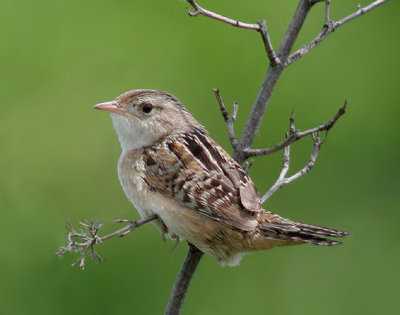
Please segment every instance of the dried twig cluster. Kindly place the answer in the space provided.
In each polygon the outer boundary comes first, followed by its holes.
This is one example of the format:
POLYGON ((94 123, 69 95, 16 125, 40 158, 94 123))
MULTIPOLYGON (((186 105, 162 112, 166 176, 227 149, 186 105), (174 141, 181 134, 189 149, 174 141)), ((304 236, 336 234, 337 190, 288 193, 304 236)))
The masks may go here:
POLYGON ((105 261, 105 258, 101 257, 94 249, 97 244, 101 243, 105 240, 115 237, 124 237, 138 227, 156 219, 156 214, 148 217, 134 221, 123 219, 119 219, 112 221, 119 223, 129 223, 128 225, 110 234, 100 237, 98 233, 102 225, 100 221, 95 222, 92 218, 90 221, 80 222, 81 229, 78 231, 74 230, 71 223, 68 221, 66 227, 69 232, 67 236, 67 245, 64 247, 60 247, 56 253, 60 258, 67 252, 77 252, 80 254, 78 259, 71 266, 76 266, 83 270, 85 266, 86 259, 89 254, 93 262, 101 262, 105 261))
POLYGON ((60 247, 56 253, 60 258, 67 252, 71 252, 72 251, 80 253, 80 257, 71 265, 73 266, 78 266, 82 271, 85 267, 85 261, 88 254, 92 259, 93 262, 101 262, 106 260, 102 257, 93 249, 95 245, 102 242, 102 240, 97 234, 102 225, 100 221, 94 222, 93 218, 92 220, 78 223, 82 227, 80 231, 76 231, 70 222, 67 222, 66 227, 69 232, 67 236, 67 246, 64 247, 60 247))

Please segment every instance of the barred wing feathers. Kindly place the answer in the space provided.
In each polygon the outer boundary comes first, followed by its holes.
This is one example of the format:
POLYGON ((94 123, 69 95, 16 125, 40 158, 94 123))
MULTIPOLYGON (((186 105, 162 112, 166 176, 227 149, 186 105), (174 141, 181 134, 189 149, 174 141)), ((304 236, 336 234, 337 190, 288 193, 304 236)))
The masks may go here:
POLYGON ((214 219, 243 230, 252 230, 258 225, 257 218, 258 214, 261 210, 260 197, 254 184, 240 165, 235 161, 201 129, 196 129, 191 132, 170 137, 155 146, 147 148, 143 151, 143 157, 146 175, 146 181, 150 188, 174 199, 179 204, 191 210, 197 211, 214 219))
POLYGON ((350 235, 351 233, 346 231, 295 221, 289 219, 283 218, 278 215, 268 211, 264 211, 261 216, 259 229, 264 236, 271 239, 310 243, 317 245, 324 245, 329 246, 342 244, 340 241, 325 238, 324 236, 336 238, 350 235))

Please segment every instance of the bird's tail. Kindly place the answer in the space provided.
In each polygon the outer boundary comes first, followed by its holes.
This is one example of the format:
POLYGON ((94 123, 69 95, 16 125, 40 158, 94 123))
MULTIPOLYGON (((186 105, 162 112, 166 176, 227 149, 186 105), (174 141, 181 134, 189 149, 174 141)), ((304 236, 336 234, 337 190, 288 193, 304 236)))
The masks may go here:
POLYGON ((334 246, 342 243, 339 241, 322 237, 325 236, 335 238, 347 236, 351 234, 350 232, 314 225, 298 222, 283 218, 268 211, 263 211, 260 222, 259 229, 263 236, 269 239, 288 241, 288 243, 311 243, 317 245, 334 246))

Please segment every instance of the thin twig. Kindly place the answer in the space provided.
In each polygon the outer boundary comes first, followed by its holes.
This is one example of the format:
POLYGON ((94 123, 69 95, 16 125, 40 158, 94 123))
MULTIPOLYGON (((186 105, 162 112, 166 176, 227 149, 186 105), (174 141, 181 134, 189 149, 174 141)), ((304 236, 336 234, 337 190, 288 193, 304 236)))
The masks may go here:
POLYGON ((334 31, 341 26, 365 13, 370 11, 375 8, 383 4, 389 0, 378 0, 374 2, 363 8, 358 6, 356 11, 338 21, 331 21, 329 17, 330 4, 330 0, 328 0, 324 3, 326 3, 325 10, 326 14, 325 23, 322 29, 318 35, 308 44, 299 49, 288 57, 285 62, 285 66, 288 66, 308 53, 326 38, 330 34, 334 31))
POLYGON ((255 24, 246 23, 226 17, 206 9, 205 9, 193 0, 187 0, 188 3, 193 7, 194 11, 190 11, 190 9, 186 7, 186 13, 190 16, 195 17, 201 15, 220 21, 239 28, 254 30, 258 31, 261 35, 267 55, 270 61, 272 66, 280 65, 280 59, 277 57, 272 45, 271 39, 267 30, 266 22, 265 20, 259 21, 255 24))
POLYGON ((330 8, 331 0, 325 0, 325 23, 326 27, 327 25, 328 27, 331 22, 330 17, 330 8))
POLYGON ((347 100, 345 100, 344 104, 333 118, 327 122, 321 125, 314 128, 303 131, 297 130, 294 126, 294 118, 293 113, 290 119, 290 128, 288 136, 281 142, 271 147, 263 149, 248 149, 243 151, 246 157, 266 155, 277 151, 288 146, 294 142, 304 137, 314 133, 326 130, 327 131, 332 128, 339 118, 345 113, 347 106, 347 100))
POLYGON ((221 97, 219 89, 213 89, 213 90, 219 104, 222 115, 225 121, 229 139, 232 146, 235 149, 237 142, 235 135, 234 127, 234 123, 237 115, 238 108, 238 104, 235 100, 234 105, 233 115, 229 115, 221 97))
POLYGON ((60 247, 56 254, 60 257, 67 251, 74 251, 79 250, 81 254, 78 260, 71 265, 76 266, 83 270, 85 266, 85 262, 86 258, 89 253, 94 262, 101 262, 106 260, 98 254, 94 249, 95 245, 113 237, 124 237, 138 227, 158 218, 155 214, 151 216, 134 221, 122 219, 114 220, 114 222, 123 223, 128 223, 130 224, 114 232, 99 238, 98 233, 102 225, 100 221, 94 222, 94 220, 83 222, 80 223, 84 230, 80 232, 75 231, 69 221, 66 226, 69 231, 67 238, 67 246, 63 247, 60 247))
POLYGON ((201 258, 203 254, 200 250, 193 246, 194 245, 189 244, 189 248, 187 256, 182 266, 172 291, 170 297, 166 310, 165 315, 178 315, 183 303, 190 283, 194 273, 201 258))
POLYGON ((271 63, 271 66, 275 66, 280 65, 280 59, 277 57, 272 45, 272 43, 268 32, 267 29, 266 20, 257 21, 260 28, 259 31, 262 37, 262 38, 267 55, 271 63))
POLYGON ((101 238, 102 241, 116 236, 122 237, 125 236, 130 233, 135 229, 140 226, 157 219, 157 215, 153 215, 134 221, 130 220, 122 219, 113 220, 113 222, 120 223, 130 223, 129 225, 124 227, 119 230, 112 233, 101 238))
POLYGON ((312 134, 313 144, 313 149, 309 160, 305 166, 300 170, 290 177, 285 177, 289 169, 290 161, 290 146, 285 147, 283 158, 283 166, 280 174, 277 180, 269 190, 263 196, 260 203, 263 203, 273 195, 277 191, 285 185, 290 183, 311 171, 315 163, 322 144, 325 142, 328 132, 326 130, 324 138, 321 142, 320 136, 318 132, 312 134))
POLYGON ((249 160, 251 161, 245 161, 242 166, 246 173, 249 173, 250 168, 253 166, 254 162, 254 160, 249 160))
POLYGON ((194 11, 190 11, 190 9, 186 7, 186 13, 191 16, 194 17, 200 15, 201 15, 220 21, 231 25, 237 27, 246 29, 250 29, 258 31, 260 30, 260 28, 259 24, 253 24, 240 22, 240 21, 229 18, 208 10, 203 8, 199 5, 193 0, 187 0, 188 3, 193 7, 194 11))

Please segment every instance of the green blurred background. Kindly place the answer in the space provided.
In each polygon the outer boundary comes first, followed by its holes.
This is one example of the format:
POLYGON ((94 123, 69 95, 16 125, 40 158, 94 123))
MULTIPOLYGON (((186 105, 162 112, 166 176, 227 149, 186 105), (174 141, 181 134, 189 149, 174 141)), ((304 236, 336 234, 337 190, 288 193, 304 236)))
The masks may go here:
MULTIPOLYGON (((0 314, 162 314, 187 249, 183 242, 171 253, 172 242, 162 243, 160 234, 151 226, 144 226, 125 238, 109 240, 99 247, 99 253, 109 259, 106 263, 94 265, 89 262, 85 271, 70 268, 75 256, 68 253, 61 261, 55 255, 56 248, 64 244, 66 219, 74 224, 93 217, 104 222, 104 234, 117 228, 110 220, 121 217, 134 219, 139 217, 124 195, 117 179, 116 164, 121 151, 108 114, 92 110, 92 104, 111 99, 130 89, 151 88, 166 90, 178 96, 218 142, 231 152, 222 118, 211 88, 220 88, 226 104, 238 99, 240 105, 237 132, 241 131, 267 68, 267 61, 259 35, 255 32, 237 29, 202 17, 190 18, 184 13, 185 1, 85 0, 0 0, 0 148, 0 235, 0 314)), ((203 259, 193 281, 183 309, 185 314, 398 314, 400 249, 398 235, 400 217, 398 192, 399 172, 398 118, 400 114, 398 78, 400 43, 398 39, 400 2, 391 1, 338 30, 312 52, 286 70, 277 86, 254 146, 268 146, 282 140, 291 110, 295 110, 298 128, 305 129, 329 120, 347 98, 349 102, 348 112, 330 133, 313 171, 274 195, 266 206, 285 216, 307 222, 341 228, 355 232, 342 246, 330 248, 310 246, 286 247, 248 255, 237 268, 220 267, 210 256, 203 259)), ((274 46, 278 46, 297 4, 295 0, 212 1, 202 0, 199 4, 228 16, 251 22, 266 17, 274 46)), ((282 156, 280 152, 257 160, 250 172, 261 193, 266 191, 279 174, 282 156)), ((297 48, 312 39, 323 23, 323 4, 318 4, 311 13, 297 42, 297 48)), ((311 140, 307 137, 292 147, 292 172, 305 164, 311 149, 311 140)), ((355 10, 357 1, 332 0, 332 17, 339 18, 355 10)))

